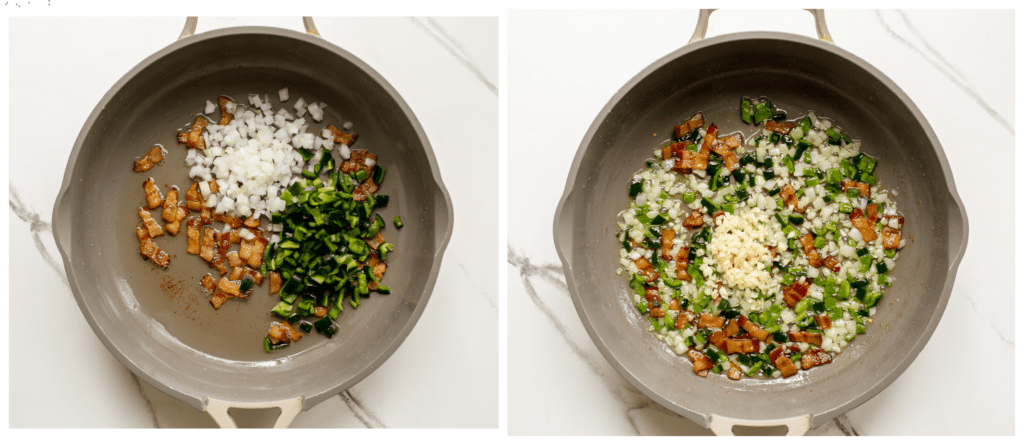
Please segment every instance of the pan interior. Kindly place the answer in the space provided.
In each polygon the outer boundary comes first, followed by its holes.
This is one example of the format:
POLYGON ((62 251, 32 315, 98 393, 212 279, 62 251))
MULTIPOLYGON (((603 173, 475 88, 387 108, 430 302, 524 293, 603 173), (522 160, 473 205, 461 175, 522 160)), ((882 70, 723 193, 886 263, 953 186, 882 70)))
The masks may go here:
POLYGON ((432 173, 429 144, 410 110, 380 76, 349 53, 315 38, 281 30, 242 28, 194 36, 184 45, 175 44, 144 61, 117 84, 99 106, 87 130, 74 168, 69 195, 72 219, 72 262, 83 308, 101 337, 122 361, 156 385, 198 407, 205 395, 233 401, 266 401, 306 395, 308 407, 335 388, 350 386, 378 366, 399 344, 423 310, 435 255, 444 239, 449 217, 445 197, 432 173), (184 160, 187 150, 176 142, 175 132, 191 123, 207 101, 224 94, 245 105, 248 93, 269 94, 275 110, 292 106, 299 97, 328 104, 323 122, 311 124, 311 131, 351 121, 359 138, 352 148, 371 150, 388 171, 379 194, 391 196, 388 207, 377 209, 388 223, 383 235, 395 245, 383 283, 394 289, 391 295, 372 294, 355 310, 347 305, 337 321, 340 328, 333 340, 313 332, 284 350, 267 355, 261 341, 274 317, 269 311, 278 300, 265 283, 246 301, 232 299, 215 311, 198 283, 204 274, 220 275, 197 256, 187 254, 184 227, 176 238, 166 234, 153 240, 173 257, 166 272, 140 257, 134 230, 139 221, 136 211, 144 203, 143 180, 152 176, 164 194, 172 184, 181 188, 180 200, 191 183, 184 160), (163 164, 143 173, 132 173, 131 163, 155 144, 161 144, 170 152, 163 164), (276 94, 280 88, 288 87, 291 99, 283 106, 276 94), (396 231, 390 220, 401 215, 406 227, 396 231))
POLYGON ((614 97, 584 141, 585 153, 563 210, 572 215, 571 270, 576 306, 589 332, 613 365, 632 383, 663 405, 704 425, 709 413, 743 419, 779 419, 812 413, 816 425, 868 399, 896 377, 920 350, 945 304, 943 287, 962 233, 958 215, 952 222, 950 208, 955 208, 941 165, 927 127, 892 84, 865 63, 796 37, 766 33, 750 33, 743 37, 718 38, 688 46, 650 66, 614 97), (690 362, 671 351, 646 330, 648 322, 632 306, 627 280, 614 274, 618 267, 617 214, 628 206, 627 182, 660 145, 671 137, 672 127, 699 111, 724 134, 742 131, 748 136, 756 130, 739 119, 739 98, 767 96, 793 120, 809 111, 832 119, 854 138, 862 141, 862 151, 880 159, 876 173, 885 188, 899 190, 895 199, 908 221, 903 235, 908 241, 892 275, 896 283, 885 293, 873 323, 844 350, 831 365, 819 367, 789 379, 730 381, 724 375, 694 376, 690 362))

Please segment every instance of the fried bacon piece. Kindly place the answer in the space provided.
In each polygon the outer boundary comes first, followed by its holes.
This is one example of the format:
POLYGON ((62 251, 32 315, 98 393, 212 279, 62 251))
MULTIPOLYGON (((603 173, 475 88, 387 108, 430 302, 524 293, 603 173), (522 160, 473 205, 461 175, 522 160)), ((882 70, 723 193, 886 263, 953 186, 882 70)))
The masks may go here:
POLYGON ((357 134, 347 134, 342 132, 338 129, 332 124, 330 124, 325 128, 331 132, 335 143, 339 143, 344 144, 350 147, 354 144, 358 136, 357 134))
POLYGON ((163 209, 162 214, 162 219, 166 222, 171 222, 176 221, 178 213, 177 211, 178 205, 178 189, 176 186, 172 186, 168 192, 162 205, 163 209))
POLYGON ((718 129, 713 123, 708 129, 701 145, 700 149, 693 162, 693 169, 706 170, 708 165, 709 155, 711 151, 711 148, 716 139, 718 129))
POLYGON ((168 254, 160 249, 153 243, 149 232, 144 228, 137 228, 137 236, 140 241, 140 253, 144 256, 152 261, 159 266, 166 269, 169 265, 170 258, 168 254))
POLYGON ((212 262, 213 260, 216 245, 215 240, 216 231, 208 227, 205 230, 200 246, 200 251, 199 256, 207 262, 212 262))
POLYGON ((687 269, 689 261, 689 257, 690 247, 684 247, 678 252, 676 260, 677 275, 677 279, 688 282, 692 281, 693 279, 688 273, 687 269))
POLYGON ((210 301, 214 308, 215 309, 219 309, 223 303, 227 301, 227 300, 232 297, 219 290, 216 290, 211 297, 210 301))
POLYGON ((178 205, 180 206, 177 206, 176 219, 173 221, 166 224, 166 229, 169 234, 175 236, 179 232, 181 223, 188 215, 188 211, 186 207, 178 205))
POLYGON ((865 216, 868 221, 874 224, 879 221, 878 212, 878 206, 877 202, 872 204, 868 204, 865 209, 865 216))
POLYGON ((379 282, 382 278, 387 266, 386 263, 380 261, 375 252, 371 251, 367 264, 371 269, 372 273, 377 281, 369 280, 368 287, 371 290, 375 290, 379 287, 379 282))
POLYGON ((211 293, 215 291, 216 287, 216 282, 214 278, 213 278, 211 274, 207 273, 201 280, 201 285, 206 291, 211 293))
POLYGON ((822 335, 819 333, 801 332, 792 332, 788 333, 788 337, 789 341, 794 342, 799 342, 813 344, 821 346, 822 342, 822 335))
POLYGON ((661 257, 667 261, 672 259, 671 252, 673 241, 674 241, 675 231, 671 229, 664 229, 661 234, 661 257))
POLYGON ((698 329, 706 327, 722 328, 725 323, 725 317, 720 317, 705 313, 702 313, 699 318, 698 325, 698 329))
POLYGON ((806 370, 812 367, 829 363, 831 362, 831 358, 828 353, 820 349, 816 349, 814 350, 809 350, 802 354, 801 359, 801 363, 802 369, 806 370))
POLYGON ((658 308, 653 308, 649 309, 649 315, 652 317, 664 317, 665 315, 665 309, 662 307, 656 307, 658 308))
POLYGON ((225 96, 218 96, 218 102, 221 115, 217 125, 227 125, 232 121, 233 117, 232 113, 228 110, 228 104, 233 102, 231 99, 225 96))
POLYGON ((273 322, 267 336, 274 345, 282 342, 287 343, 301 339, 302 334, 295 329, 285 320, 273 322))
POLYGON ((372 180, 374 179, 368 177, 367 179, 358 185, 355 189, 352 194, 355 201, 361 202, 366 200, 369 196, 371 194, 375 193, 380 187, 372 180))
POLYGON ((769 131, 774 132, 781 135, 787 135, 795 126, 792 122, 785 122, 777 123, 770 119, 768 119, 765 124, 765 129, 769 131))
POLYGON ((267 240, 261 236, 258 236, 252 240, 252 252, 248 259, 248 265, 252 268, 259 268, 262 263, 263 254, 267 244, 268 244, 268 240, 267 240))
POLYGON ((805 209, 799 207, 799 203, 792 186, 789 182, 783 186, 780 195, 783 200, 786 207, 792 207, 793 211, 797 213, 804 213, 805 209))
POLYGON ((743 145, 743 137, 741 133, 736 133, 727 137, 717 139, 724 145, 731 150, 734 150, 739 147, 743 145))
POLYGON ((253 278, 255 285, 262 285, 265 278, 259 271, 248 267, 244 267, 243 270, 245 276, 249 276, 253 278))
POLYGON ((229 225, 234 229, 242 228, 243 223, 242 219, 238 217, 234 217, 223 214, 218 213, 214 213, 212 218, 216 221, 225 223, 229 225))
POLYGON ((270 294, 275 294, 281 289, 282 283, 282 278, 280 274, 276 271, 272 271, 269 275, 270 281, 270 294))
POLYGON ((229 275, 228 274, 228 279, 233 281, 240 280, 244 276, 245 272, 243 267, 233 267, 229 275))
POLYGON ((244 263, 248 263, 249 259, 253 256, 255 250, 254 245, 255 238, 252 240, 246 240, 242 239, 239 244, 240 244, 240 248, 238 252, 238 256, 244 263))
POLYGON ((775 258, 777 254, 777 250, 776 246, 764 245, 763 245, 768 251, 770 254, 771 258, 775 258))
POLYGON ((763 342, 767 340, 771 334, 770 333, 751 321, 745 316, 741 315, 739 322, 740 326, 754 337, 763 342))
POLYGON ((149 212, 149 211, 144 208, 140 207, 138 213, 147 231, 147 233, 150 238, 163 235, 164 231, 160 225, 155 220, 149 212))
POLYGON ((376 165, 377 156, 366 150, 353 150, 349 160, 342 162, 341 166, 341 170, 346 173, 356 172, 361 169, 365 170, 367 174, 371 173, 374 165, 376 165))
MULTIPOLYGON (((733 172, 741 166, 737 157, 731 148, 729 148, 725 143, 717 142, 711 146, 711 150, 722 157, 724 166, 731 172, 733 172)), ((736 137, 731 135, 730 139, 736 137)))
POLYGON ((200 220, 203 225, 208 225, 212 223, 211 208, 203 207, 200 214, 200 220))
POLYGON ((704 354, 694 349, 691 349, 686 352, 694 365, 693 370, 695 374, 702 377, 706 377, 710 369, 714 367, 714 363, 704 354))
POLYGON ((140 172, 145 171, 153 167, 164 159, 162 146, 156 146, 150 150, 147 155, 135 160, 133 170, 135 172, 140 172))
POLYGON ((830 317, 826 314, 827 315, 816 315, 814 316, 817 326, 821 329, 826 329, 831 328, 832 325, 830 317))
POLYGON ((824 258, 824 266, 833 272, 839 272, 841 269, 841 265, 838 259, 831 255, 824 258))
POLYGON ((186 192, 186 204, 189 210, 195 211, 199 211, 203 209, 203 205, 204 203, 202 199, 201 194, 198 188, 198 181, 194 181, 192 185, 186 192))
POLYGON ((728 338, 723 331, 714 331, 709 337, 709 342, 714 345, 720 350, 725 351, 726 349, 726 343, 728 338))
POLYGON ((790 285, 785 287, 784 288, 784 302, 791 308, 793 307, 806 296, 810 286, 810 282, 797 281, 790 285))
POLYGON ((805 255, 807 256, 808 262, 812 267, 820 267, 822 264, 822 260, 814 245, 814 236, 810 231, 799 238, 800 243, 802 244, 805 255))
POLYGON ((738 319, 730 319, 725 326, 723 330, 727 336, 732 337, 738 334, 740 330, 739 321, 738 319))
POLYGON ((692 311, 686 310, 680 312, 677 317, 675 323, 676 329, 683 329, 694 319, 695 315, 692 311))
POLYGON ((328 311, 328 307, 326 306, 321 306, 318 305, 314 306, 314 315, 321 318, 327 315, 328 311))
POLYGON ((255 228, 259 227, 260 219, 255 212, 250 217, 243 222, 243 225, 248 228, 255 228))
POLYGON ((161 206, 164 201, 164 199, 152 178, 148 178, 143 184, 145 192, 149 210, 155 209, 161 206))
POLYGON ((698 156, 698 152, 687 148, 694 144, 690 141, 686 141, 681 143, 674 143, 668 147, 666 147, 672 151, 673 156, 677 158, 672 170, 685 174, 691 173, 698 156))
POLYGON ((742 335, 732 338, 726 340, 726 351, 728 354, 737 353, 750 353, 759 351, 760 347, 760 342, 756 339, 751 338, 750 334, 742 334, 742 335))
POLYGON ((859 190, 860 197, 865 198, 870 198, 870 185, 866 183, 845 179, 841 180, 841 186, 844 193, 847 189, 854 188, 860 189, 859 190))
POLYGON ((221 277, 217 284, 217 289, 233 297, 241 297, 240 284, 234 281, 230 280, 226 277, 221 277))
POLYGON ((888 226, 883 226, 882 230, 883 244, 884 249, 898 249, 900 244, 901 236, 901 230, 892 228, 888 226))
POLYGON ((785 379, 797 373, 797 369, 795 365, 789 357, 785 356, 780 356, 773 362, 782 374, 785 379))
POLYGON ((855 207, 850 214, 850 219, 853 226, 858 229, 865 243, 869 243, 877 239, 877 234, 874 229, 874 225, 866 220, 862 211, 855 207))
POLYGON ((229 266, 235 268, 240 266, 244 263, 240 258, 238 252, 232 251, 225 254, 229 266))
POLYGON ((781 356, 791 355, 800 352, 800 348, 795 345, 783 346, 780 346, 772 350, 769 354, 769 361, 773 363, 781 356))
POLYGON ((695 209, 683 222, 683 226, 691 228, 696 227, 702 227, 704 223, 703 220, 702 215, 699 209, 695 209))
POLYGON ((202 131, 209 122, 204 116, 197 116, 196 119, 188 132, 182 132, 177 134, 179 144, 186 144, 190 148, 196 148, 202 150, 206 148, 205 138, 202 137, 202 131))
POLYGON ((674 127, 674 134, 676 139, 679 139, 691 133, 696 129, 701 127, 705 124, 703 113, 699 112, 681 124, 674 127))
POLYGON ((730 362, 730 368, 727 375, 729 379, 734 380, 740 380, 742 374, 742 370, 739 365, 735 362, 730 362))
POLYGON ((374 250, 378 249, 380 245, 386 242, 383 236, 379 230, 374 237, 370 239, 366 239, 365 241, 370 248, 374 250))
POLYGON ((188 243, 187 251, 189 254, 200 255, 200 229, 202 225, 199 220, 192 218, 186 224, 186 228, 188 243))
POLYGON ((640 257, 634 261, 635 264, 639 270, 640 274, 644 276, 646 282, 651 282, 655 281, 660 278, 660 275, 650 262, 644 257, 640 257))
POLYGON ((718 220, 718 218, 726 213, 725 211, 720 210, 715 212, 712 215, 712 221, 716 227, 719 225, 718 220))

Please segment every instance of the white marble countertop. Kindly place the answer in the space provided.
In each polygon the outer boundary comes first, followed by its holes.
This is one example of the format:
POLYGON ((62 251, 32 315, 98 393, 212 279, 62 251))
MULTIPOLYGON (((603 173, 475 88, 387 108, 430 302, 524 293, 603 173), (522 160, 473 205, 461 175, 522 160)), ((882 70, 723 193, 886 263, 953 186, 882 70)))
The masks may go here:
MULTIPOLYGON (((929 343, 906 371, 873 399, 809 433, 823 435, 1014 434, 1014 255, 1012 243, 1013 200, 1005 198, 1014 188, 1014 21, 1012 12, 986 11, 825 11, 834 42, 874 65, 898 84, 922 110, 942 143, 970 220, 970 239, 948 305, 929 343)), ((569 297, 551 236, 554 211, 579 144, 596 115, 617 90, 644 67, 688 42, 697 18, 697 10, 607 11, 510 11, 508 17, 509 132, 508 165, 508 430, 510 434, 627 435, 710 434, 707 430, 667 410, 629 385, 609 364, 588 336, 569 297)), ((784 31, 816 38, 811 14, 801 11, 717 11, 711 17, 708 36, 751 30, 784 31)))
MULTIPOLYGON (((363 59, 391 83, 415 112, 430 140, 455 209, 455 227, 429 305, 407 339, 381 367, 355 386, 297 416, 293 427, 403 427, 496 428, 498 424, 498 315, 497 268, 490 258, 496 258, 498 244, 489 241, 497 238, 498 94, 498 19, 314 18, 321 36, 363 59)), ((49 227, 52 209, 69 154, 84 121, 107 90, 134 65, 179 37, 185 17, 166 18, 10 19, 10 274, 11 314, 29 314, 46 307, 46 329, 38 329, 39 318, 10 316, 10 427, 214 427, 212 418, 165 394, 130 374, 94 335, 71 295, 49 227)), ((200 19, 197 32, 238 25, 260 25, 302 30, 299 17, 279 19, 200 19)))

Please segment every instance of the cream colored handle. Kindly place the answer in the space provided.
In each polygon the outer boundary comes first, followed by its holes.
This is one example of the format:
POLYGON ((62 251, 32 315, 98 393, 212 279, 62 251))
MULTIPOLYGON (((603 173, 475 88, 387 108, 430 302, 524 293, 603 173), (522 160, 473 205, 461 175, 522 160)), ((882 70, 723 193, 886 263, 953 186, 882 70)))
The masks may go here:
POLYGON ((248 403, 234 402, 230 402, 208 398, 204 400, 205 411, 209 413, 220 428, 237 428, 237 424, 227 411, 231 408, 240 408, 251 409, 272 408, 276 407, 282 410, 273 428, 287 428, 302 410, 303 404, 303 397, 301 397, 272 402, 252 402, 248 403))
POLYGON ((708 419, 709 428, 718 436, 734 436, 733 427, 738 425, 743 426, 762 427, 787 426, 787 436, 802 436, 811 428, 811 414, 784 419, 764 420, 747 420, 737 419, 716 415, 710 415, 708 419))
MULTIPOLYGON (((195 16, 190 16, 186 18, 186 22, 182 32, 179 36, 178 40, 188 37, 194 34, 196 30, 198 18, 195 16)), ((302 21, 307 33, 319 37, 320 36, 311 17, 303 16, 302 21)))
MULTIPOLYGON (((699 13, 698 20, 693 34, 688 42, 690 43, 701 40, 705 37, 707 31, 710 14, 717 9, 701 9, 699 13)), ((806 9, 814 16, 816 31, 819 39, 830 43, 834 43, 828 30, 825 20, 824 11, 821 9, 806 9)))

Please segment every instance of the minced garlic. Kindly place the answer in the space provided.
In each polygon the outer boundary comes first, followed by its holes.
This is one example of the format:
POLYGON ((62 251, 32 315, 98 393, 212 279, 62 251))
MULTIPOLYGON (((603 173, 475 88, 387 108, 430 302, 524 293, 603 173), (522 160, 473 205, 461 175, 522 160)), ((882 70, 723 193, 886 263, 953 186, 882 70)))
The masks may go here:
POLYGON ((754 288, 765 289, 770 285, 771 276, 767 266, 771 264, 771 257, 769 251, 765 246, 767 235, 763 214, 760 209, 754 208, 739 215, 726 213, 717 218, 718 225, 715 229, 708 247, 717 271, 722 278, 725 285, 740 289, 754 288))

